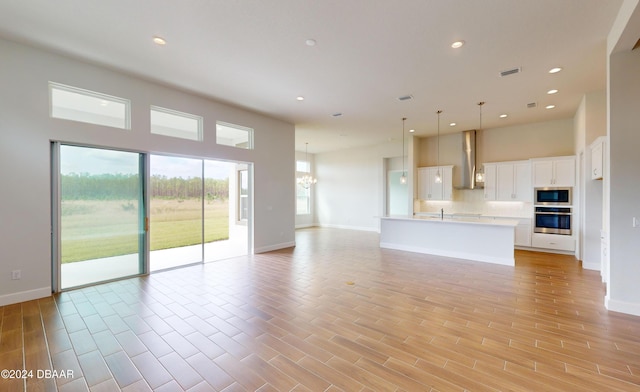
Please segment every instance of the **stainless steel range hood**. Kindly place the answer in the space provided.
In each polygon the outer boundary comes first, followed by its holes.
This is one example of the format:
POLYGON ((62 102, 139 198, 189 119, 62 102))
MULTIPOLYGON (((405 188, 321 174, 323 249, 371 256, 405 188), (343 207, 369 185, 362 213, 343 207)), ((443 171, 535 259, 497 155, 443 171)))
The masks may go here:
POLYGON ((475 179, 476 169, 476 130, 462 131, 462 156, 460 182, 456 188, 461 189, 479 189, 483 187, 476 183, 475 179))

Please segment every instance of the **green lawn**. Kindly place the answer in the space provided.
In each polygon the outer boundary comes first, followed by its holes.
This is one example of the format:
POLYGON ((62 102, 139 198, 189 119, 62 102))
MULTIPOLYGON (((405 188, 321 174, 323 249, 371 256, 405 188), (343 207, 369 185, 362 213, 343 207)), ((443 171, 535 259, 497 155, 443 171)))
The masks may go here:
MULTIPOLYGON (((62 202, 62 237, 61 244, 62 262, 66 263, 113 256, 136 253, 138 249, 139 232, 138 227, 138 212, 133 201, 113 201, 75 200, 62 202)), ((152 199, 150 209, 150 230, 151 250, 156 250, 198 244, 202 241, 201 201, 196 199, 176 200, 152 199)), ((228 239, 229 235, 228 201, 217 201, 205 202, 205 242, 228 239)))

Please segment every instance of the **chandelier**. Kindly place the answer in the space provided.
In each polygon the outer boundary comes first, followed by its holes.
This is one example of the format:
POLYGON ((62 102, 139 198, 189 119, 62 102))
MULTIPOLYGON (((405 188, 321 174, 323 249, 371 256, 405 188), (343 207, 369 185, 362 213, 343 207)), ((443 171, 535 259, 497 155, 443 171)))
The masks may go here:
MULTIPOLYGON (((299 178, 297 178, 297 184, 301 186, 306 189, 309 189, 312 185, 317 183, 317 179, 313 178, 310 173, 308 174, 306 174, 299 178)), ((309 142, 305 143, 305 157, 308 167, 309 173, 311 170, 311 164, 309 160, 308 159, 308 143, 309 142)))

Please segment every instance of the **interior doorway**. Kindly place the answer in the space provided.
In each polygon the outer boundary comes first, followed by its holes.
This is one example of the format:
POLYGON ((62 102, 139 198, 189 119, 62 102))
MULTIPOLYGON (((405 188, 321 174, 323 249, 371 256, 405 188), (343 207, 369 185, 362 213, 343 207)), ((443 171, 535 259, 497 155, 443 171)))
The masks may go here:
POLYGON ((405 172, 401 170, 390 170, 387 174, 387 215, 408 215, 409 209, 408 187, 406 183, 401 183, 401 177, 405 172))

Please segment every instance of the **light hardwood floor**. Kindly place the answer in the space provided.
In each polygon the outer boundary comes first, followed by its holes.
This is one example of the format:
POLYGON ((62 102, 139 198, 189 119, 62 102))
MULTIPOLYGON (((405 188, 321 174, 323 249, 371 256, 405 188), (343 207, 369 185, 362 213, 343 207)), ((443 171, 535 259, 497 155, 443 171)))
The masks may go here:
POLYGON ((337 229, 306 229, 297 232, 295 248, 165 272, 67 292, 54 297, 0 308, 0 369, 24 369, 33 371, 33 377, 0 380, 0 391, 118 391, 204 391, 213 390, 236 391, 483 391, 504 390, 527 391, 640 391, 640 318, 607 311, 603 306, 604 287, 597 272, 583 270, 573 257, 521 251, 516 251, 516 268, 380 249, 377 234, 337 229), (46 368, 73 374, 73 378, 38 378, 46 368))

